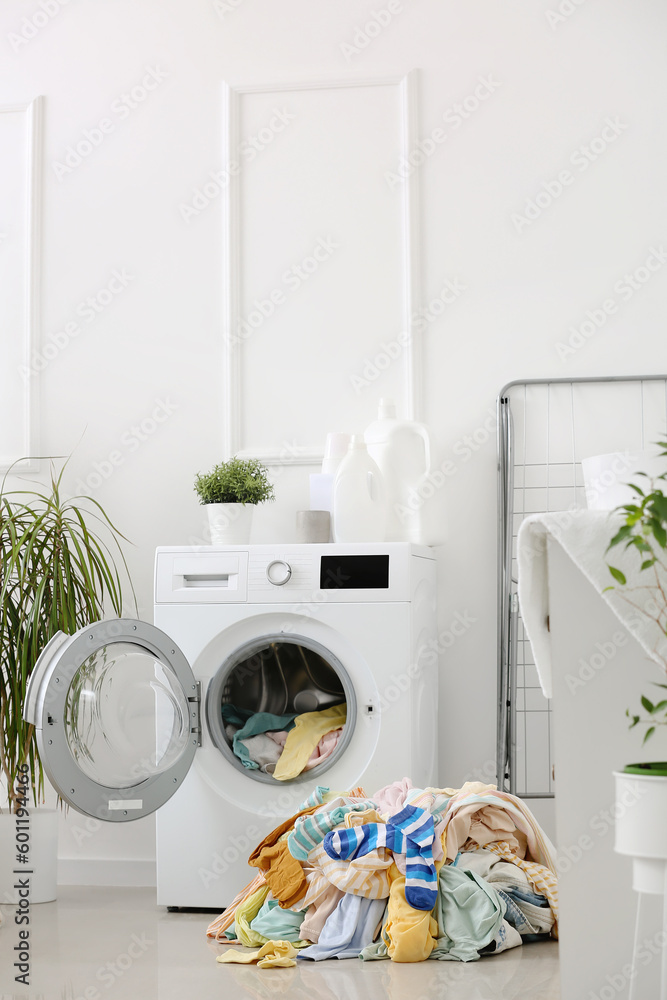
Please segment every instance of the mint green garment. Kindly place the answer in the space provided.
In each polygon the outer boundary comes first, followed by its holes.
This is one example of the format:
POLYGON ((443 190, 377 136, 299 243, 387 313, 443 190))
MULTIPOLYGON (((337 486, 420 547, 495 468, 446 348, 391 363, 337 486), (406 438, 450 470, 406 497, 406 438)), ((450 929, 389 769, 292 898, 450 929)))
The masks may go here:
POLYGON ((233 725, 240 726, 234 735, 232 745, 233 752, 241 761, 244 767, 251 769, 258 769, 258 764, 251 759, 243 742, 246 738, 270 731, 288 731, 294 728, 294 723, 297 713, 279 715, 263 712, 253 713, 246 709, 239 709, 230 704, 223 704, 221 710, 224 723, 233 725))
POLYGON ((495 889, 473 872, 449 865, 443 865, 439 874, 437 902, 434 911, 438 926, 438 938, 429 958, 439 960, 472 961, 478 959, 480 951, 494 940, 503 922, 506 907, 495 889))
POLYGON ((386 943, 380 938, 379 940, 366 947, 360 952, 358 957, 364 961, 372 961, 386 959, 388 960, 388 948, 386 943))
POLYGON ((383 916, 381 930, 376 941, 362 949, 358 957, 364 961, 389 960, 388 947, 384 939, 385 935, 384 933, 385 927, 388 917, 388 903, 383 916))
POLYGON ((310 946, 310 942, 301 942, 299 935, 299 930, 304 919, 306 911, 294 912, 280 907, 278 899, 267 898, 259 911, 250 924, 252 932, 261 936, 268 940, 281 940, 288 941, 296 945, 310 946))

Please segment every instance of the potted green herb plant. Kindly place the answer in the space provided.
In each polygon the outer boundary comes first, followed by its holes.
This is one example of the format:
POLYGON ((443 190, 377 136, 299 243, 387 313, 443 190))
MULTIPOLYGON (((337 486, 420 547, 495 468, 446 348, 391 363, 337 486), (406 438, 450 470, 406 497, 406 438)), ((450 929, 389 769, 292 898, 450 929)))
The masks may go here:
POLYGON ((275 499, 273 486, 269 481, 266 468, 256 459, 245 459, 237 456, 215 466, 210 472, 196 475, 194 488, 202 504, 206 506, 211 534, 211 543, 216 544, 244 544, 249 542, 253 509, 258 504, 275 499))
MULTIPOLYGON (((617 566, 609 565, 609 571, 615 582, 612 587, 638 614, 639 620, 652 622, 659 640, 667 636, 667 496, 663 490, 667 476, 666 472, 652 478, 641 471, 642 483, 628 483, 636 496, 635 500, 615 508, 622 517, 622 523, 610 541, 607 551, 622 547, 638 560, 638 572, 628 581, 629 567, 625 572, 617 566)), ((667 761, 628 764, 622 772, 615 772, 617 801, 616 851, 633 856, 635 888, 650 892, 663 891, 663 869, 667 863, 667 841, 664 836, 667 825, 667 761), (620 807, 620 803, 634 802, 632 808, 620 807)), ((630 728, 644 727, 643 744, 653 737, 659 727, 667 726, 667 683, 655 681, 658 695, 640 697, 641 708, 626 711, 630 728)), ((659 641, 653 649, 652 657, 667 674, 667 660, 659 641)), ((661 458, 667 459, 667 442, 659 442, 661 458)))
POLYGON ((58 631, 70 633, 105 616, 105 602, 113 615, 122 614, 123 578, 128 571, 120 545, 121 536, 96 499, 80 497, 64 498, 61 489, 64 466, 58 474, 51 468, 50 488, 30 490, 5 491, 6 476, 0 485, 0 804, 0 902, 9 902, 15 878, 18 833, 29 827, 31 882, 31 903, 55 898, 57 843, 57 810, 44 808, 44 773, 38 753, 34 729, 22 717, 29 678, 41 651, 58 631))

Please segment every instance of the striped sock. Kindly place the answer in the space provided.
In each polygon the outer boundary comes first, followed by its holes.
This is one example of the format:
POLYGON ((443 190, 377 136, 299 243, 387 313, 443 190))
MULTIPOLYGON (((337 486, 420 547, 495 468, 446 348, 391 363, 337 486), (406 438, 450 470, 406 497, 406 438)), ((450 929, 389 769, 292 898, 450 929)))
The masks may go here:
POLYGON ((386 847, 394 853, 406 855, 406 900, 414 909, 431 910, 435 904, 437 896, 437 879, 432 853, 434 834, 433 818, 427 811, 412 806, 408 806, 391 817, 391 822, 386 824, 370 824, 333 831, 327 834, 322 843, 326 852, 331 859, 348 859, 365 855, 379 847, 386 847))
POLYGON ((437 898, 438 879, 435 869, 432 852, 432 846, 434 838, 434 826, 433 817, 425 810, 412 806, 406 806, 403 810, 391 816, 391 823, 401 830, 406 840, 406 880, 405 887, 406 901, 416 909, 429 910, 435 906, 437 898))
POLYGON ((344 822, 346 814, 353 811, 361 811, 374 808, 374 803, 370 800, 360 800, 338 806, 332 810, 326 808, 322 811, 298 817, 295 822, 294 830, 288 836, 288 850, 293 857, 302 862, 306 861, 308 854, 322 842, 326 834, 344 822))

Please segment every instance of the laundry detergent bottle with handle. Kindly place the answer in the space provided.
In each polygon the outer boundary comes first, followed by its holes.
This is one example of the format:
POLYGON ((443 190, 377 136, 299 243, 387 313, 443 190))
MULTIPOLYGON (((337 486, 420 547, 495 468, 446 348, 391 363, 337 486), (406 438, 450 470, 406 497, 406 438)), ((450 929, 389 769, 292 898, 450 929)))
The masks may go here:
POLYGON ((389 399, 380 399, 378 419, 369 425, 364 435, 369 454, 381 471, 385 482, 387 497, 387 541, 402 541, 425 544, 422 510, 424 500, 419 491, 430 471, 430 444, 428 432, 423 425, 412 421, 396 419, 396 405, 389 399))
POLYGON ((383 477, 377 465, 369 455, 362 435, 353 435, 347 453, 338 466, 333 485, 333 534, 335 542, 382 542, 386 540, 387 498, 383 477))

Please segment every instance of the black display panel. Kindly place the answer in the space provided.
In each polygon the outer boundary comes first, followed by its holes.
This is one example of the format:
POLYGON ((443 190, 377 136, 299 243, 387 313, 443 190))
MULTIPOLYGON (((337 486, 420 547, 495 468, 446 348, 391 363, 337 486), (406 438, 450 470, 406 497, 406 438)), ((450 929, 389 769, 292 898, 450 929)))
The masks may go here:
POLYGON ((322 556, 320 570, 320 589, 327 590, 388 589, 389 585, 389 554, 379 555, 342 555, 322 556))

